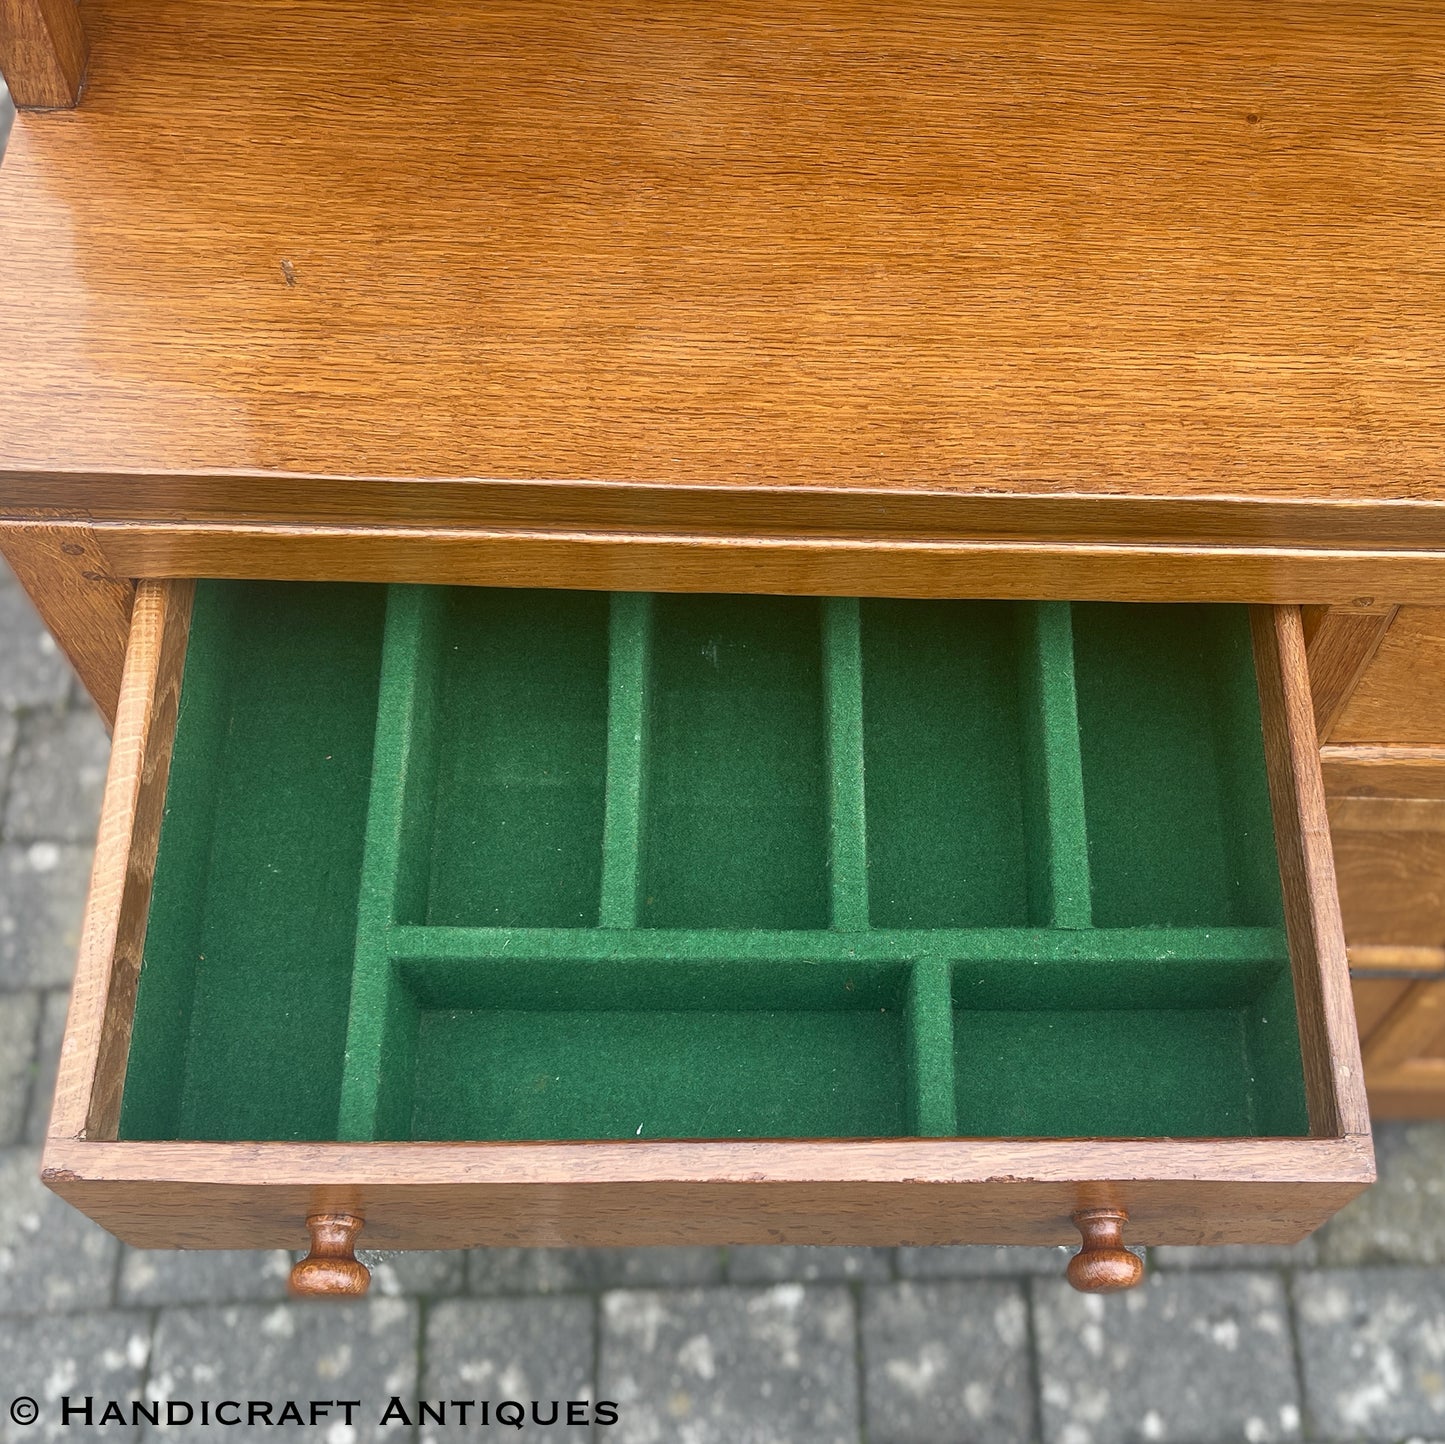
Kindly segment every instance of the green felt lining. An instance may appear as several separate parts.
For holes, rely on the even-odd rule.
[[[690,596],[205,582],[198,591],[122,1116],[122,1137],[385,1139],[868,1136],[1299,1135],[1308,1127],[1244,609]]]

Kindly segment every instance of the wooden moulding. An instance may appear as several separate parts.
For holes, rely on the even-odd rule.
[[[1130,1243],[1294,1242],[1321,1223],[1374,1179],[1373,1161],[1330,865],[1299,613],[1289,610],[1255,612],[1256,646],[1285,882],[1312,1134],[1301,1139],[1079,1140],[929,1139],[816,1141],[521,1143],[267,1143],[117,1142],[114,1138],[150,869],[154,857],[190,598],[190,588],[169,582],[140,588],[80,963],[43,1169],[47,1185],[134,1246],[304,1247],[307,1217],[330,1213],[363,1219],[367,1247],[449,1248],[491,1245],[612,1245],[805,1242],[823,1244],[1078,1243],[1074,1214],[1091,1209],[1125,1209]]]

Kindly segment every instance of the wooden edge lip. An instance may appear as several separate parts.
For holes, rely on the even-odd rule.
[[[519,525],[546,520],[565,532],[588,516],[603,531],[608,515],[645,530],[670,531],[688,517],[730,537],[739,533],[738,511],[759,511],[747,529],[764,520],[781,536],[813,531],[905,537],[922,522],[947,522],[952,535],[1015,540],[1185,542],[1205,537],[1220,545],[1338,547],[1342,533],[1369,548],[1413,552],[1445,549],[1445,501],[1393,497],[1246,495],[1223,488],[1188,494],[1093,491],[1039,477],[1037,489],[1020,490],[987,481],[939,487],[770,480],[742,483],[727,479],[682,482],[626,477],[463,475],[405,476],[228,468],[178,473],[145,468],[47,468],[0,462],[0,518],[18,521],[63,513],[95,525],[185,521],[228,528],[265,521],[284,526],[395,526]],[[356,500],[387,495],[387,501],[359,507]]]
[[[875,1140],[593,1143],[200,1143],[108,1142],[52,1138],[45,1145],[41,1172],[46,1185],[172,1181],[198,1184],[300,1186],[505,1186],[594,1185],[661,1182],[673,1185],[878,1184],[1008,1185],[1089,1182],[1232,1181],[1274,1186],[1296,1182],[1369,1183],[1376,1177],[1369,1134],[1326,1138],[1087,1140]]]

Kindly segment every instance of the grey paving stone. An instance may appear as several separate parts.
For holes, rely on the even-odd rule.
[[[41,995],[33,990],[0,994],[0,1146],[8,1146],[20,1142],[24,1131],[36,1070],[36,1042],[41,1011]]]
[[[1312,1437],[1334,1440],[1395,1440],[1409,1434],[1445,1437],[1445,1281],[1438,1272],[1424,1269],[1375,1268],[1329,1271],[1297,1275],[1293,1284],[1306,1395],[1306,1411]]]
[[[662,1247],[650,1249],[482,1249],[471,1251],[468,1268],[471,1292],[488,1295],[575,1292],[610,1288],[702,1285],[722,1280],[723,1250],[715,1248]]]
[[[1010,1246],[964,1246],[906,1247],[897,1250],[898,1272],[905,1278],[936,1278],[1039,1275],[1061,1277],[1074,1250],[1070,1248]]]
[[[0,710],[0,797],[8,788],[19,731],[19,721],[13,713]]]
[[[29,1147],[0,1150],[0,1314],[34,1313],[103,1308],[109,1306],[118,1242],[43,1186],[38,1178],[39,1152]],[[18,1327],[13,1324],[0,1324],[0,1330]]]
[[[357,1257],[372,1270],[372,1290],[388,1297],[413,1296],[448,1296],[463,1292],[466,1285],[467,1254],[462,1251],[408,1251],[377,1253],[360,1250]]]
[[[907,1282],[864,1290],[861,1326],[865,1375],[864,1391],[867,1437],[871,1444],[1011,1444],[1034,1437],[1034,1404],[1031,1391],[1027,1306],[1021,1285],[1007,1282]]]
[[[13,710],[19,708],[59,707],[65,703],[71,682],[71,669],[25,594],[8,570],[3,568],[3,582],[0,586],[0,708]]]
[[[591,1419],[592,1377],[595,1348],[595,1307],[588,1297],[451,1300],[430,1308],[425,1329],[423,1399],[445,1401],[459,1399],[521,1403],[529,1411],[527,1427],[516,1433],[587,1437],[580,1425]],[[462,1416],[447,1413],[445,1426],[429,1422],[420,1427],[420,1440],[463,1436]],[[568,1404],[580,1405],[576,1425],[568,1426]],[[530,1415],[532,1400],[542,1405],[535,1422]],[[548,1426],[553,1401],[557,1405],[555,1427]],[[494,1425],[479,1431],[489,1436],[499,1432]],[[473,1414],[468,1422],[475,1427],[480,1416]]]
[[[1319,1235],[1315,1233],[1294,1246],[1233,1246],[1199,1247],[1157,1246],[1148,1251],[1154,1267],[1172,1270],[1203,1268],[1305,1268],[1318,1264],[1320,1250]]]
[[[744,1283],[846,1281],[886,1282],[892,1277],[892,1250],[881,1248],[782,1246],[753,1246],[728,1249],[727,1272],[730,1282]]]
[[[1066,1283],[1037,1280],[1032,1283],[1042,1401],[1043,1435],[1048,1444],[1109,1444],[1150,1440],[1212,1444],[1241,1440],[1263,1444],[1300,1437],[1300,1409],[1283,1283],[1278,1276],[1261,1273],[1199,1270],[1174,1274],[1154,1273],[1137,1289],[1111,1296],[1077,1294]]]
[[[1392,1262],[1445,1265],[1445,1121],[1376,1124],[1374,1137],[1380,1180],[1320,1230],[1322,1261],[1328,1265],[1347,1266]]]
[[[95,834],[111,742],[97,713],[91,711],[71,711],[57,717],[39,712],[24,718],[11,772],[4,826],[6,838],[13,841],[91,842]]]
[[[100,1425],[108,1401],[115,1400],[129,1422],[131,1404],[138,1399],[151,1344],[151,1322],[146,1314],[100,1311],[86,1314],[41,1316],[26,1321],[24,1327],[0,1327],[0,1380],[4,1380],[4,1397],[0,1399],[0,1444],[39,1444],[43,1441],[99,1440],[118,1441],[136,1440],[140,1432],[129,1423]],[[11,1400],[22,1394],[34,1400],[40,1409],[36,1424],[26,1427],[14,1425],[10,1413]],[[62,1401],[68,1397],[73,1410],[84,1409],[86,1396],[91,1396],[91,1426],[77,1413],[65,1424]]]
[[[64,989],[52,989],[41,994],[42,1001],[33,1082],[30,1094],[29,1114],[25,1130],[25,1141],[38,1144],[44,1141],[55,1089],[59,1056],[69,1002],[69,992]]]
[[[123,1249],[117,1297],[121,1305],[148,1306],[191,1304],[212,1304],[285,1298],[292,1259],[286,1251],[162,1250]]]
[[[391,1396],[399,1397],[408,1409],[414,1407],[417,1383],[418,1305],[398,1299],[369,1298],[352,1304],[320,1303],[243,1304],[210,1309],[166,1308],[159,1312],[146,1398],[162,1402],[225,1399],[277,1401],[277,1411],[284,1400],[361,1400],[348,1431],[337,1410],[312,1425],[278,1424],[268,1428],[232,1430],[199,1423],[151,1431],[156,1438],[212,1441],[219,1437],[345,1441],[349,1444],[410,1439],[412,1430],[397,1419],[382,1423]]]
[[[846,1289],[785,1283],[766,1289],[703,1289],[672,1291],[615,1291],[603,1296],[598,1399],[617,1401],[620,1421],[604,1435],[620,1444],[854,1444],[858,1437],[855,1323],[851,1297]]]
[[[72,978],[91,861],[91,849],[45,841],[31,844],[6,844],[0,847],[0,991],[28,987],[68,987]]]

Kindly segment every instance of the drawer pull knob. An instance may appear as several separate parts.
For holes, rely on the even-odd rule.
[[[370,1280],[369,1270],[355,1258],[355,1242],[363,1223],[363,1219],[347,1214],[320,1214],[307,1217],[306,1223],[311,1239],[310,1253],[294,1265],[290,1275],[290,1291],[298,1297],[359,1297],[368,1291]]]
[[[1120,1209],[1098,1208],[1079,1211],[1072,1217],[1082,1236],[1082,1247],[1067,1265],[1067,1279],[1076,1290],[1088,1293],[1114,1292],[1134,1287],[1142,1279],[1143,1263],[1139,1256],[1124,1248],[1123,1229],[1128,1220],[1128,1214]]]

